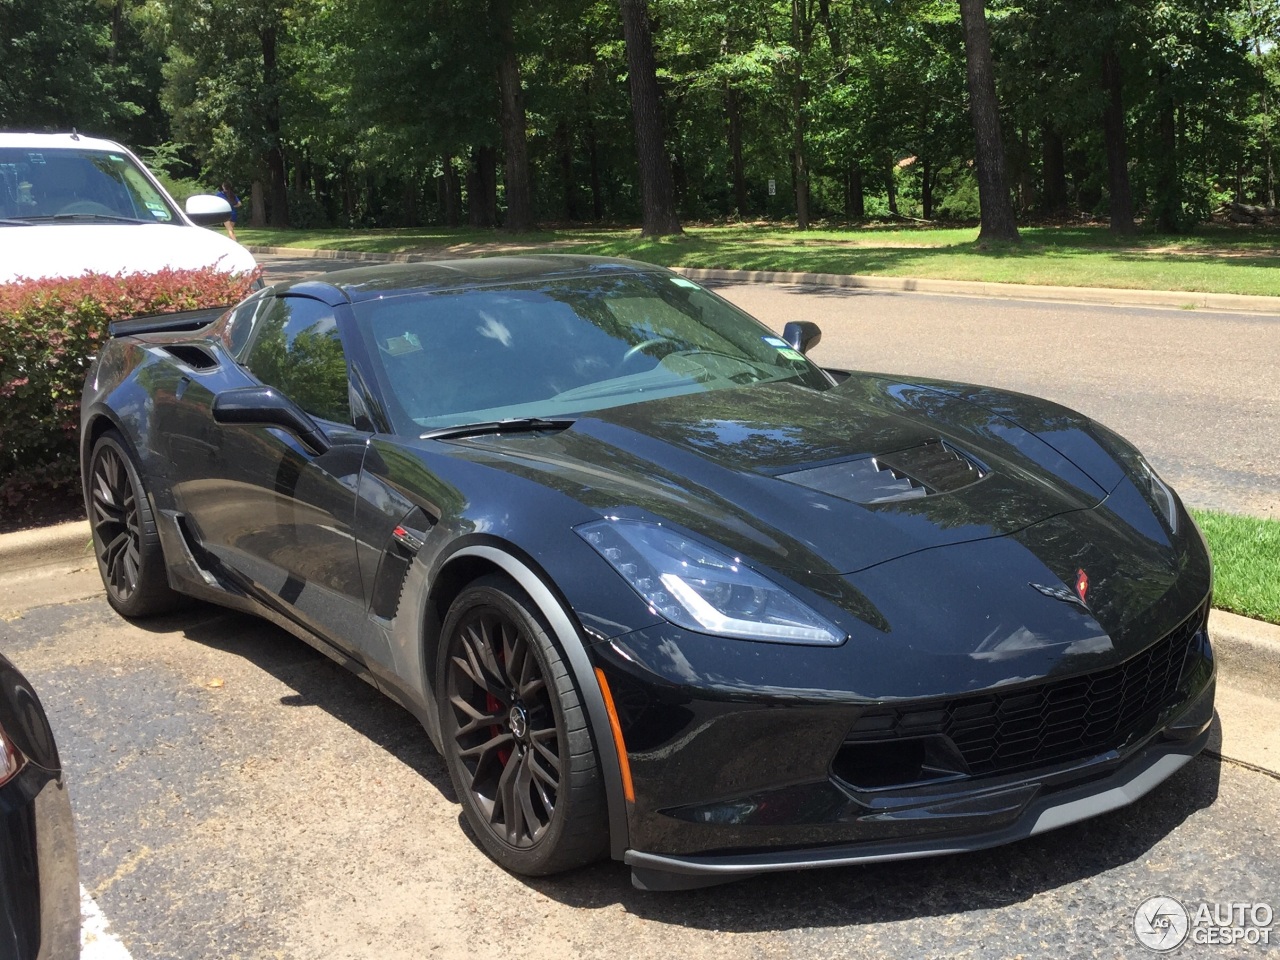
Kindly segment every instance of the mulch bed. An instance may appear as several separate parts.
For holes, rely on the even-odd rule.
[[[76,490],[76,494],[38,502],[25,502],[16,508],[5,508],[0,514],[0,534],[22,531],[74,521],[84,520],[86,516],[83,500]]]

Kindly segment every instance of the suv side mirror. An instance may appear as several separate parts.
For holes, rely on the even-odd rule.
[[[270,386],[233,388],[217,394],[213,400],[212,413],[214,421],[220,424],[241,424],[278,427],[287,430],[316,455],[322,455],[330,450],[332,445],[315,421],[292,401]]]
[[[806,353],[821,341],[821,331],[816,323],[805,321],[791,321],[785,325],[782,337],[796,350],[802,353]]]
[[[188,218],[198,225],[205,226],[217,225],[231,219],[232,211],[230,204],[222,198],[212,195],[194,195],[186,199],[185,206],[185,212]]]

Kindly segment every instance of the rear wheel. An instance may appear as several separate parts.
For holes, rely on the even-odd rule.
[[[104,434],[94,446],[90,461],[88,506],[95,553],[109,603],[122,615],[133,618],[152,616],[173,609],[179,596],[168,585],[163,555],[149,502],[130,453],[118,433],[113,430]]]
[[[608,837],[603,786],[586,716],[574,683],[532,602],[507,578],[490,575],[467,587],[452,604],[443,626],[437,678],[445,756],[466,817],[487,852],[504,868],[526,875],[546,875],[584,865],[605,855]]]

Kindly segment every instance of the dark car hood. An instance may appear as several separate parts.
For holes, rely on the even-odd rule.
[[[1006,536],[1051,517],[1096,506],[1107,492],[1038,437],[970,401],[921,387],[873,376],[856,376],[834,389],[820,391],[785,383],[686,395],[596,412],[564,432],[491,436],[455,442],[460,455],[553,488],[602,513],[664,520],[778,570],[822,575],[847,574],[932,547]],[[918,490],[871,465],[871,458],[910,462],[914,450],[960,455],[986,475],[939,494]],[[908,499],[868,503],[854,477],[883,477]]]

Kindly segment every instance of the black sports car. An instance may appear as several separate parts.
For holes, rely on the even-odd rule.
[[[1159,784],[1204,747],[1212,714],[1214,669],[1206,628],[1212,574],[1205,544],[1181,503],[1132,446],[1094,421],[1043,400],[971,385],[819,369],[804,353],[820,336],[814,324],[790,323],[781,338],[698,284],[656,266],[598,258],[538,256],[355,269],[262,290],[231,310],[120,322],[88,375],[82,406],[83,481],[108,600],[126,617],[157,613],[185,594],[266,616],[353,670],[414,713],[445,757],[468,820],[488,853],[513,872],[546,875],[610,854],[630,864],[638,887],[674,889],[775,870],[922,856],[1004,843],[1120,807]]]
[[[80,956],[80,901],[77,857],[71,805],[56,745],[45,711],[29,682],[10,660],[0,653],[0,956],[10,960],[70,960]]]

